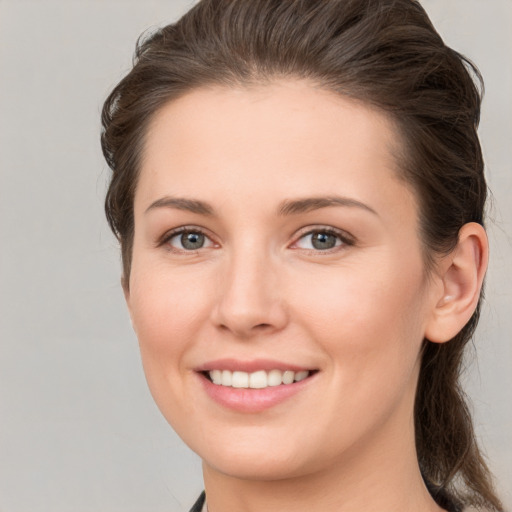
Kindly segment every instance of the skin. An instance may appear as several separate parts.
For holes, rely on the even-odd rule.
[[[448,341],[468,320],[476,304],[487,259],[485,234],[478,225],[466,225],[455,253],[441,259],[433,275],[426,272],[418,229],[418,211],[414,193],[399,177],[393,154],[400,144],[392,123],[379,112],[303,82],[288,80],[255,87],[198,89],[166,105],[155,116],[149,130],[135,200],[135,232],[131,273],[125,281],[125,296],[139,341],[146,376],[152,395],[165,417],[187,444],[202,457],[209,512],[246,511],[353,511],[440,510],[427,493],[419,472],[414,443],[413,406],[419,368],[419,353],[425,337],[437,342]],[[263,411],[249,413],[223,407],[206,395],[197,367],[221,358],[249,361],[269,358],[318,371],[293,397]],[[183,227],[206,234],[204,247],[187,251],[172,230]],[[337,196],[344,204],[318,205],[283,213],[283,202]],[[315,249],[309,232],[335,229],[336,246],[328,250]],[[171,198],[204,202],[211,211],[202,210]]]

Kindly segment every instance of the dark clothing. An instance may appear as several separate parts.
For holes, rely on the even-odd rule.
[[[449,495],[444,490],[427,483],[427,486],[431,494],[437,503],[442,507],[449,512],[462,512],[462,507],[451,499]],[[203,491],[194,505],[190,510],[190,512],[201,512],[205,501],[205,492]]]
[[[205,492],[203,491],[196,502],[190,510],[190,512],[201,512],[202,508],[204,504],[205,498]]]

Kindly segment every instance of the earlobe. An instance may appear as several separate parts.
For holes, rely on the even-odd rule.
[[[438,269],[438,277],[440,284],[438,295],[434,299],[434,304],[431,317],[426,328],[425,337],[432,342],[443,343],[453,338],[466,324],[474,313],[478,303],[488,261],[488,242],[484,228],[478,223],[468,223],[461,228],[457,245],[452,252],[441,260]]]

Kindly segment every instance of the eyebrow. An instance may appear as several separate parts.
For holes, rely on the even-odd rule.
[[[211,216],[215,213],[213,209],[208,203],[202,201],[184,198],[175,198],[167,196],[154,201],[146,210],[146,213],[154,209],[161,208],[173,208],[190,212],[202,215]]]
[[[377,212],[372,208],[364,203],[351,198],[336,196],[329,196],[325,197],[315,197],[293,200],[286,200],[281,203],[278,209],[279,216],[286,216],[304,213],[315,210],[334,206],[353,207],[362,209],[378,216]],[[198,200],[165,196],[155,201],[146,209],[146,213],[154,209],[161,208],[173,208],[201,215],[214,216],[214,209],[209,203]]]
[[[325,197],[315,197],[296,200],[288,200],[282,202],[278,210],[279,214],[284,216],[298,214],[318,209],[334,206],[353,207],[362,209],[378,216],[377,212],[369,206],[355,199],[337,196],[329,196]]]

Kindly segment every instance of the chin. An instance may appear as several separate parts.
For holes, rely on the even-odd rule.
[[[198,454],[206,466],[217,472],[237,479],[266,481],[279,480],[301,477],[322,469],[322,467],[331,462],[329,454],[319,449],[313,440],[314,436],[309,436],[304,432],[293,435],[283,436],[281,432],[265,432],[265,428],[255,427],[256,432],[241,431],[237,432],[232,431],[224,437],[215,436],[215,439],[205,440],[201,443],[190,443],[190,448]],[[309,438],[310,443],[304,441]]]
[[[234,478],[253,480],[275,480],[284,479],[299,475],[307,465],[305,458],[305,452],[296,448],[302,444],[298,440],[289,437],[287,439],[275,432],[265,432],[264,428],[256,426],[248,429],[231,429],[223,435],[212,431],[198,435],[188,431],[188,435],[177,432],[191,449],[202,459],[204,464],[218,472]]]
[[[202,457],[204,464],[223,474],[234,478],[246,480],[258,480],[263,481],[280,480],[297,477],[306,473],[306,465],[295,459],[297,456],[288,457],[284,454],[272,455],[268,454],[248,455],[250,454],[231,453],[219,454],[215,453]]]

